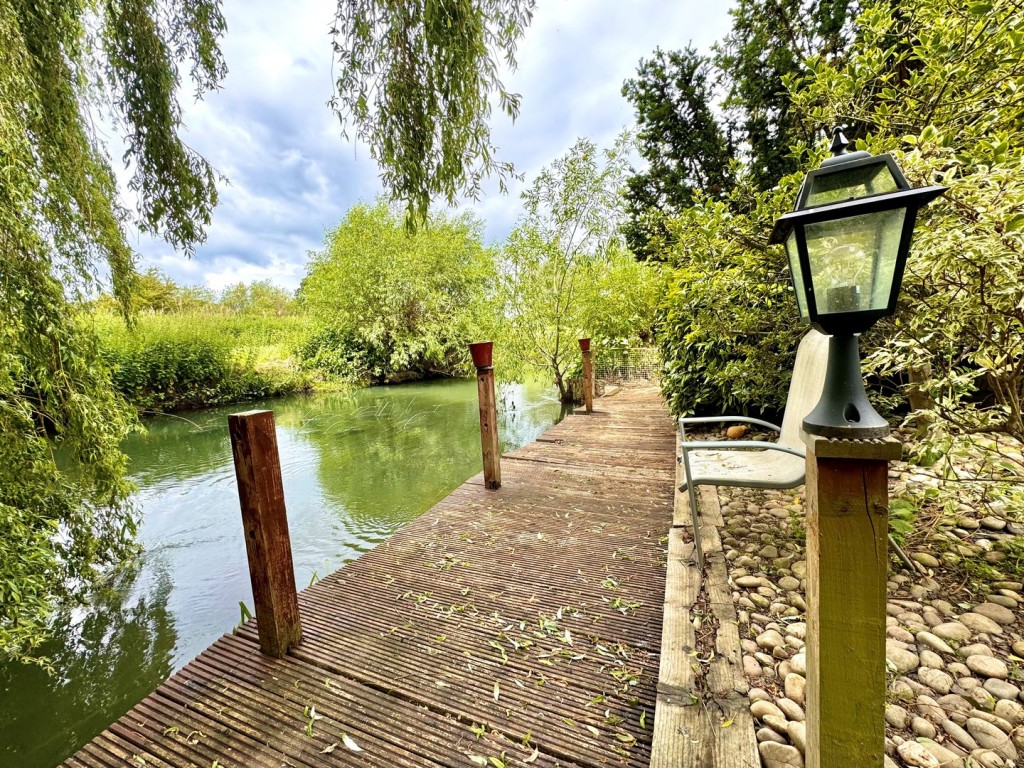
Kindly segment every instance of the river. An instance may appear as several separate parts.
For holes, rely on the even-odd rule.
[[[137,561],[116,575],[88,609],[70,611],[59,617],[57,639],[43,650],[54,661],[52,677],[36,667],[0,666],[0,768],[51,768],[100,731],[221,635],[240,623],[240,601],[252,603],[227,424],[228,413],[251,408],[272,408],[275,415],[297,582],[301,588],[377,545],[481,469],[480,444],[475,381],[447,381],[374,388],[335,394],[287,397],[239,407],[208,409],[150,420],[147,432],[125,442],[142,517],[139,538],[143,550]],[[499,388],[499,426],[503,452],[530,441],[560,418],[561,408],[553,394],[536,385],[504,385]]]

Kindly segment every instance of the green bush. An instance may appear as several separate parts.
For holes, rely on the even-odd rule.
[[[754,194],[741,183],[735,200],[721,201],[698,198],[693,206],[668,223],[674,244],[664,251],[668,267],[668,285],[660,305],[659,337],[664,364],[661,389],[675,414],[774,413],[783,410],[798,340],[807,329],[798,317],[783,253],[767,247],[764,234],[783,205],[782,199],[793,182],[790,178],[770,193]],[[733,212],[740,200],[749,208],[745,214]]]
[[[185,314],[181,315],[150,315],[139,317],[136,327],[130,329],[116,316],[97,316],[102,358],[107,363],[114,386],[133,406],[142,411],[162,411],[229,403],[272,396],[307,388],[305,377],[294,366],[270,364],[281,356],[267,350],[297,339],[296,326],[290,323],[269,323],[285,327],[267,327],[268,319]]]

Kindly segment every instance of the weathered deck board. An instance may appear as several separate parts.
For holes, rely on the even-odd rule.
[[[276,768],[280,766],[470,766],[474,764],[576,768],[649,765],[662,628],[668,532],[672,523],[675,466],[673,425],[657,393],[624,391],[596,401],[595,414],[570,416],[533,443],[502,458],[502,489],[486,491],[481,474],[468,481],[386,542],[299,594],[304,638],[284,659],[260,654],[254,621],[223,637],[66,762],[65,766],[209,766]],[[345,737],[362,751],[351,751]]]

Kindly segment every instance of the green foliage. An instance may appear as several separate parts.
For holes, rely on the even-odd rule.
[[[659,272],[653,265],[637,264],[623,246],[618,231],[624,215],[621,195],[630,140],[624,133],[611,148],[601,151],[590,140],[580,139],[564,156],[542,171],[523,195],[525,212],[503,249],[499,279],[502,321],[496,357],[503,376],[522,375],[528,368],[550,375],[564,402],[571,398],[566,375],[579,363],[579,336],[648,337],[652,330]]]
[[[274,285],[268,280],[256,281],[249,284],[238,283],[227,288],[222,292],[218,302],[224,309],[237,314],[257,315],[264,317],[288,315],[294,313],[294,299],[290,293]]]
[[[691,204],[695,189],[713,197],[724,195],[733,184],[731,165],[733,152],[713,112],[714,99],[710,61],[690,47],[680,51],[665,52],[656,48],[650,60],[641,60],[636,78],[624,82],[622,93],[635,109],[638,128],[637,144],[640,155],[648,164],[647,170],[628,177],[626,191],[627,221],[623,228],[627,245],[640,259],[658,258],[668,236],[663,217],[677,213]]]
[[[0,374],[0,657],[28,660],[46,634],[51,610],[57,600],[80,598],[102,572],[125,555],[135,526],[119,443],[134,424],[132,414],[112,391],[89,326],[75,304],[97,289],[97,274],[109,273],[121,308],[127,308],[134,277],[133,258],[122,229],[129,214],[117,204],[115,179],[89,109],[107,109],[127,141],[133,188],[140,193],[136,224],[187,250],[200,240],[216,197],[210,168],[179,140],[180,114],[176,101],[181,66],[188,67],[198,95],[215,86],[224,72],[216,41],[224,26],[217,4],[203,0],[157,5],[139,2],[95,4],[21,0],[0,5],[0,48],[5,54],[0,73]]]
[[[113,393],[88,323],[82,323],[76,306],[102,289],[101,275],[109,275],[115,303],[128,315],[137,273],[123,229],[131,214],[118,203],[116,182],[93,112],[105,112],[125,141],[129,186],[137,198],[134,226],[190,253],[203,238],[217,199],[214,170],[180,139],[179,92],[191,84],[195,98],[217,87],[227,71],[217,44],[226,27],[218,0],[73,2],[58,0],[16,0],[0,5],[0,158],[0,430],[0,532],[20,535],[0,543],[0,655],[23,659],[46,633],[47,612],[58,597],[81,597],[99,572],[122,557],[133,529],[119,441],[134,424],[129,411]],[[497,80],[497,51],[511,64],[516,43],[531,16],[532,0],[462,1],[456,4],[339,2],[334,51],[340,70],[335,106],[343,120],[352,119],[384,171],[384,186],[408,202],[408,211],[425,217],[431,194],[453,199],[461,187],[473,194],[486,172],[511,173],[509,166],[494,161],[487,123],[490,92],[496,90],[503,109],[514,116],[519,102]],[[47,435],[62,449],[58,468]]]
[[[863,146],[873,152],[893,151],[912,184],[945,183],[951,188],[946,196],[924,210],[918,223],[898,315],[882,329],[866,364],[881,377],[914,382],[906,391],[918,397],[918,412],[911,416],[924,431],[924,450],[955,451],[955,442],[965,440],[976,449],[996,449],[1001,443],[986,438],[991,433],[1002,433],[1023,444],[1024,369],[1024,288],[1020,268],[1024,242],[1024,106],[1017,95],[1024,85],[1024,21],[1015,2],[943,5],[917,0],[895,14],[882,7],[872,7],[862,16],[860,37],[843,67],[815,59],[807,77],[791,80],[795,104],[814,122],[847,115],[868,128]],[[1021,461],[1006,455],[1001,460],[1024,472]]]
[[[802,119],[803,115],[792,107],[792,93],[786,86],[786,80],[803,72],[807,58],[818,55],[823,60],[840,60],[849,42],[851,29],[859,4],[854,0],[740,0],[730,13],[733,18],[732,30],[717,48],[715,60],[728,92],[725,104],[730,132],[744,145],[748,155],[746,164],[752,185],[759,190],[769,190],[782,178],[800,168],[798,156],[791,153],[791,148],[799,142],[812,140],[821,126]]]
[[[667,288],[660,305],[659,337],[664,361],[662,388],[671,409],[677,414],[775,412],[783,410],[798,339],[805,330],[798,319],[784,255],[767,245],[767,232],[776,216],[782,212],[799,178],[788,177],[780,188],[766,193],[753,193],[749,177],[742,177],[733,197],[742,197],[749,212],[736,213],[731,202],[697,197],[693,206],[668,223],[675,244],[664,254],[671,268]]]
[[[377,383],[414,378],[455,375],[466,371],[467,343],[480,339],[481,329],[493,320],[488,295],[494,279],[494,255],[481,245],[481,224],[468,216],[453,217],[437,214],[413,234],[405,229],[400,215],[381,202],[374,206],[358,205],[350,210],[338,228],[327,234],[325,250],[314,255],[300,289],[300,301],[319,326],[299,353],[307,364],[346,378]]]
[[[334,28],[334,55],[338,67],[337,94],[331,102],[345,128],[350,120],[355,123],[357,136],[368,143],[372,157],[381,164],[384,186],[406,203],[407,223],[426,221],[431,200],[437,196],[454,205],[460,190],[476,198],[483,177],[497,172],[503,191],[506,178],[514,172],[510,164],[497,161],[489,136],[490,94],[496,91],[501,110],[514,119],[519,113],[519,95],[507,91],[498,76],[499,56],[514,69],[516,44],[533,16],[534,0],[459,0],[443,3],[403,0],[338,2]]]
[[[142,315],[130,330],[118,316],[102,314],[96,316],[102,356],[109,367],[113,387],[138,410],[149,413],[163,412],[209,405],[225,404],[266,397],[308,388],[309,381],[287,358],[288,350],[300,345],[305,334],[299,318],[237,318],[205,313]]]

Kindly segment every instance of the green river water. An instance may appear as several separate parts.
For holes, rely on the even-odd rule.
[[[253,606],[226,420],[229,413],[256,407],[274,409],[297,581],[300,588],[371,549],[481,469],[475,381],[450,381],[375,388],[328,395],[287,397],[239,407],[207,409],[148,422],[148,434],[135,436],[126,443],[142,515],[140,538],[143,551],[136,564],[121,573],[88,610],[75,610],[60,618],[57,641],[43,650],[55,663],[52,677],[34,667],[0,666],[0,768],[52,768],[240,621],[239,600]],[[551,393],[536,385],[504,385],[499,388],[499,426],[503,452],[530,441],[561,417],[561,407]]]

